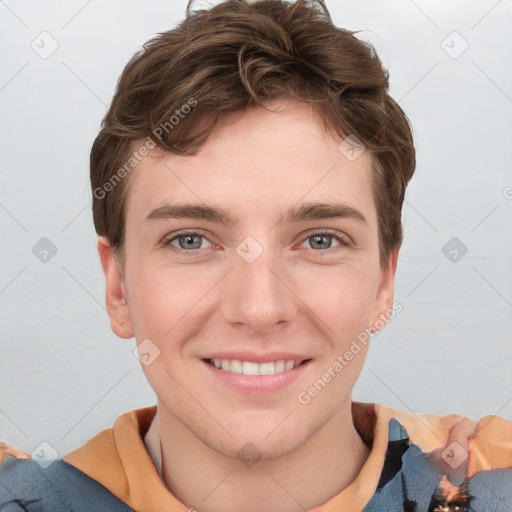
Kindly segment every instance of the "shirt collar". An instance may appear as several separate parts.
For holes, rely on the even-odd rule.
[[[120,416],[116,421],[113,428],[102,431],[81,447],[61,458],[100,483],[122,501],[138,512],[148,512],[156,510],[163,512],[186,512],[190,508],[178,500],[165,486],[161,477],[161,450],[158,429],[157,405],[134,410]],[[360,512],[378,488],[385,463],[389,442],[399,440],[408,442],[407,432],[396,420],[392,421],[392,410],[377,404],[353,402],[352,409],[355,427],[364,442],[372,447],[370,453],[359,473],[353,482],[341,492],[326,503],[308,512],[330,512],[342,510],[349,512]]]

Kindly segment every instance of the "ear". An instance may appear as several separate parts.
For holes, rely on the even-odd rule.
[[[394,286],[394,281],[397,265],[397,263],[400,246],[398,246],[391,251],[387,262],[381,272],[381,279],[376,299],[374,315],[371,326],[368,330],[372,333],[375,333],[383,328],[390,318],[388,313],[393,310]]]
[[[134,337],[132,323],[127,303],[125,298],[126,294],[123,278],[116,264],[113,251],[107,238],[102,236],[98,238],[98,243],[97,247],[105,277],[106,283],[106,305],[112,331],[119,337],[127,339]]]

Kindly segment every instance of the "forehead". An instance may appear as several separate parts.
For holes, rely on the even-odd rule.
[[[365,216],[370,220],[375,216],[372,188],[372,170],[373,156],[365,150],[355,159],[347,158],[346,145],[339,145],[343,141],[327,134],[318,116],[310,106],[299,102],[282,100],[269,105],[275,112],[256,106],[244,111],[225,114],[197,154],[193,156],[183,156],[168,152],[155,152],[141,160],[129,177],[130,182],[126,207],[127,219],[140,220],[157,206],[176,201],[182,202],[227,205],[262,216],[284,211],[301,202],[336,202],[366,210]]]

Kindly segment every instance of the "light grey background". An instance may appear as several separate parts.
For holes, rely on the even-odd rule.
[[[83,0],[45,2],[0,0],[1,65],[0,70],[1,154],[0,177],[0,316],[0,438],[28,452],[46,440],[63,455],[113,423],[124,412],[157,402],[132,351],[136,341],[119,339],[111,332],[104,304],[104,279],[96,249],[88,175],[88,153],[125,62],[148,38],[175,25],[185,14],[186,1]],[[417,148],[417,169],[404,204],[405,241],[399,259],[395,298],[404,309],[373,341],[367,363],[353,393],[356,400],[381,403],[398,409],[443,414],[454,412],[478,418],[496,412],[512,421],[512,127],[512,4],[510,0],[461,1],[330,1],[326,2],[337,25],[361,32],[359,37],[373,42],[391,76],[391,91],[413,123]],[[33,246],[47,236],[58,250],[45,264],[32,253]],[[457,263],[450,260],[441,250],[453,236],[469,250]],[[45,60],[30,47],[32,43],[41,52],[50,51],[53,37],[59,48]]]

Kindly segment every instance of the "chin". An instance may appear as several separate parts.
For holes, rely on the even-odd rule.
[[[242,437],[238,437],[228,444],[223,443],[218,446],[210,446],[218,453],[232,459],[238,459],[246,467],[251,468],[261,461],[276,459],[285,456],[296,449],[301,443],[299,439],[295,438],[287,438],[279,437],[272,441],[268,439],[261,440],[255,439],[251,440],[250,436]],[[212,440],[215,445],[219,440]]]
[[[203,426],[198,430],[191,428],[195,436],[211,449],[220,455],[234,459],[238,459],[249,468],[261,460],[283,457],[297,448],[308,439],[308,430],[305,424],[297,425],[295,421],[291,421],[293,413],[283,423],[283,419],[287,415],[280,412],[279,421],[271,421],[267,418],[260,421],[255,420],[240,422],[234,421],[225,426],[226,430],[216,425]],[[269,423],[273,426],[268,427]]]

